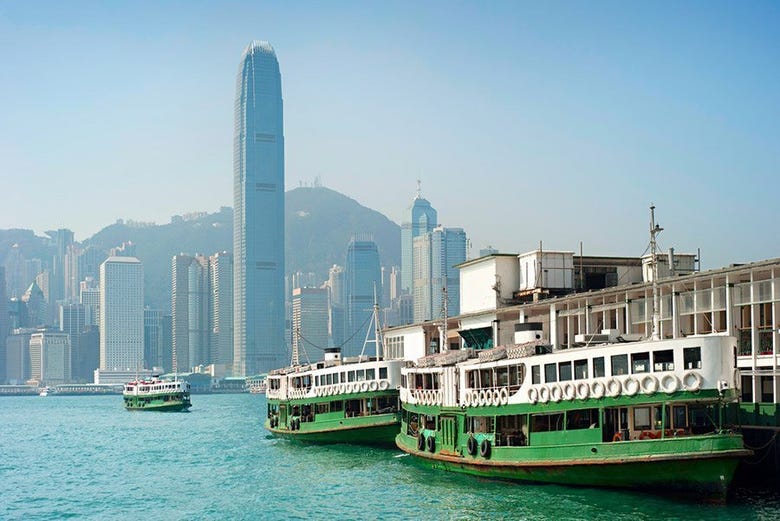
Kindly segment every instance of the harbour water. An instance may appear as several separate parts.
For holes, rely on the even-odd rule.
[[[200,519],[525,519],[694,520],[780,519],[780,493],[771,490],[737,489],[726,505],[710,505],[632,492],[505,483],[419,468],[398,451],[340,446],[308,447],[270,437],[261,427],[266,401],[262,395],[194,395],[192,411],[185,413],[125,412],[120,396],[0,397],[0,519]]]

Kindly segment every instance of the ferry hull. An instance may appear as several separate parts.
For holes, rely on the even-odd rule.
[[[186,412],[191,407],[191,403],[181,403],[175,404],[167,403],[167,404],[139,406],[126,405],[126,409],[130,411],[145,411],[168,412]]]
[[[456,453],[433,453],[417,450],[413,438],[399,434],[396,438],[397,447],[413,456],[415,463],[429,468],[457,472],[488,478],[523,482],[661,491],[718,502],[724,501],[739,460],[751,454],[747,449],[734,449],[692,454],[681,453],[654,454],[633,456],[628,453],[621,457],[598,460],[541,461],[501,460],[498,453],[490,460]]]
[[[268,419],[265,423],[265,428],[276,436],[287,439],[310,443],[323,444],[331,444],[342,443],[386,447],[395,447],[394,439],[400,429],[400,418],[392,418],[360,424],[346,420],[340,426],[328,427],[302,423],[300,430],[289,430],[285,428],[272,428]]]

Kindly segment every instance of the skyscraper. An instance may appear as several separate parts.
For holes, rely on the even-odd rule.
[[[345,342],[342,352],[345,356],[355,356],[360,354],[370,325],[370,318],[373,312],[375,293],[377,298],[381,300],[381,275],[379,254],[376,243],[368,236],[355,236],[350,242],[347,252],[344,274]]]
[[[408,221],[402,223],[401,236],[401,253],[402,257],[401,276],[401,291],[409,293],[413,292],[414,266],[414,238],[431,231],[437,224],[437,212],[426,199],[421,197],[420,184],[418,180],[417,194],[408,210]]]
[[[287,362],[285,353],[284,234],[284,161],[283,106],[279,65],[273,48],[268,42],[254,41],[244,50],[237,74],[234,131],[234,375],[241,376],[266,372]]]
[[[295,288],[292,293],[292,330],[293,364],[301,362],[308,363],[318,359],[319,351],[328,347],[328,322],[329,318],[328,305],[328,288]]]
[[[143,265],[136,257],[109,257],[100,267],[100,370],[130,371],[142,368],[144,349],[144,286]]]
[[[459,272],[454,266],[466,261],[466,235],[462,228],[448,228],[438,225],[431,232],[415,237],[414,242],[413,317],[416,322],[442,318],[444,314],[444,295],[443,288],[447,287],[447,316],[459,315]]]

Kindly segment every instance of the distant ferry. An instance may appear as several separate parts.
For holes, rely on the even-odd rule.
[[[168,411],[174,412],[179,411],[185,411],[191,406],[190,395],[190,384],[185,381],[166,381],[155,379],[153,380],[137,380],[125,384],[123,394],[125,408],[129,410]]]
[[[39,396],[44,397],[49,396],[47,395],[52,394],[56,391],[53,388],[49,387],[44,387],[39,390]]]

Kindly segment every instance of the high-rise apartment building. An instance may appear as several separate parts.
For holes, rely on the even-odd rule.
[[[64,332],[43,331],[31,334],[29,343],[31,379],[43,384],[52,385],[67,383],[71,382],[71,358],[70,335]]]
[[[328,288],[295,288],[292,293],[292,346],[293,358],[291,362],[294,365],[300,362],[311,362],[319,359],[319,353],[328,346],[328,323],[329,319],[328,300]]]
[[[350,242],[347,251],[344,275],[344,289],[345,327],[344,334],[345,344],[341,352],[346,356],[355,356],[360,354],[370,326],[370,318],[373,312],[375,297],[381,300],[381,274],[378,247],[369,235],[356,235]]]
[[[209,262],[210,291],[209,308],[211,338],[210,355],[210,363],[223,365],[232,371],[233,365],[234,321],[233,312],[233,254],[226,252],[220,252],[210,257]]]
[[[237,74],[234,131],[234,375],[241,376],[266,372],[285,363],[284,222],[284,159],[283,106],[279,65],[273,48],[268,42],[254,41],[244,50]]]
[[[143,368],[144,346],[144,284],[143,265],[136,257],[119,257],[111,256],[100,265],[100,369],[110,371],[129,371]]]
[[[164,358],[164,331],[163,333],[164,324],[163,320],[164,312],[160,310],[144,308],[144,353],[145,367],[152,368],[171,369],[165,367],[163,362]]]
[[[459,315],[460,292],[459,283],[459,272],[454,266],[466,261],[466,235],[462,228],[449,228],[438,226],[430,232],[414,238],[413,318],[415,323],[444,317],[444,299],[446,294],[447,302],[447,316]]]
[[[87,312],[86,307],[82,304],[63,304],[59,309],[59,327],[60,331],[68,334],[70,339],[71,359],[71,364],[70,373],[72,379],[81,381],[83,376],[83,381],[90,379],[92,373],[98,366],[94,366],[86,369],[79,367],[79,361],[84,359],[80,346],[81,335],[87,325]]]
[[[428,200],[422,198],[419,181],[416,196],[408,210],[408,220],[402,223],[401,234],[401,291],[412,293],[413,289],[414,269],[414,239],[419,236],[432,231],[437,225],[437,213]]]

